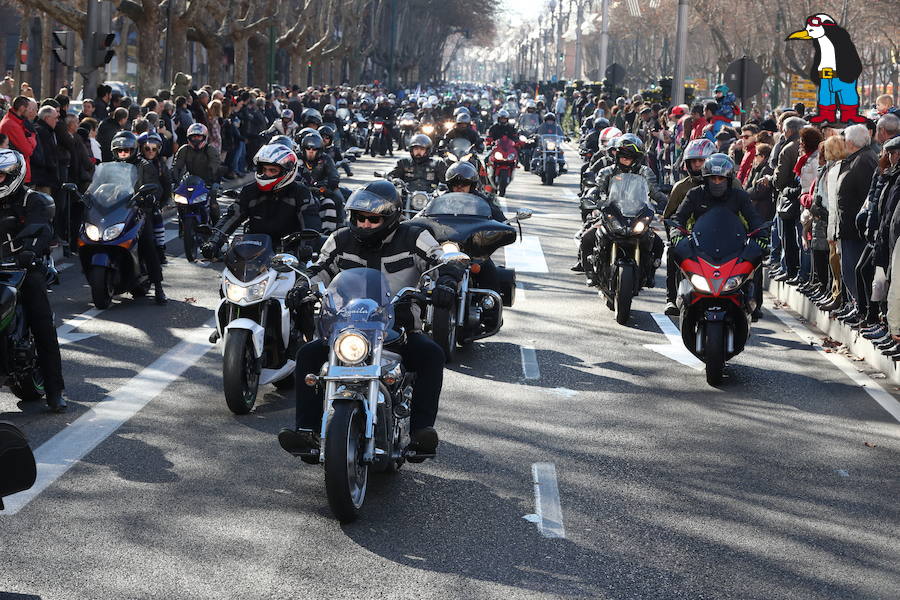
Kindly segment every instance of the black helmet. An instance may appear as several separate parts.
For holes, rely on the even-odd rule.
[[[323,139],[327,137],[332,140],[334,139],[336,129],[332,124],[326,123],[318,128],[318,132]]]
[[[467,125],[471,124],[472,119],[468,111],[461,111],[456,114],[455,121],[457,125],[463,124]]]
[[[134,133],[127,131],[120,131],[113,136],[110,146],[115,161],[131,161],[135,156],[137,151],[138,143],[137,138]],[[117,153],[120,149],[125,150],[131,150],[127,156],[121,156]]]
[[[324,147],[324,141],[321,135],[316,132],[307,135],[301,140],[300,145],[303,154],[302,158],[306,160],[306,150],[317,150],[317,156],[320,155]]]
[[[551,121],[556,122],[557,119],[555,114],[551,112],[549,112],[544,115],[543,120],[544,122]]]
[[[384,180],[379,180],[370,183],[352,193],[344,206],[350,217],[350,229],[356,239],[362,244],[370,246],[378,246],[395,230],[399,224],[401,214],[402,202],[396,188],[391,182]],[[371,228],[361,228],[356,217],[357,212],[371,213],[382,217],[382,221],[379,226]]]
[[[310,108],[306,108],[301,114],[301,124],[305,126],[309,123],[315,123],[316,127],[320,126],[322,123],[322,117],[318,110]]]
[[[644,158],[643,143],[636,135],[630,133],[621,136],[617,140],[617,157],[624,157],[633,159],[635,163],[639,163]]]
[[[471,185],[471,191],[475,190],[479,180],[477,169],[469,161],[464,161],[455,163],[448,168],[445,174],[445,180],[448,187],[459,185]]]
[[[715,153],[708,157],[703,164],[701,171],[701,175],[704,179],[711,176],[721,176],[732,180],[735,174],[735,164],[733,160],[725,154],[721,153]]]

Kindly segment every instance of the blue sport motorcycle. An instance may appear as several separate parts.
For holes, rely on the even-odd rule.
[[[215,224],[218,219],[218,206],[214,200],[218,189],[218,183],[208,187],[203,179],[195,175],[186,175],[173,193],[173,197],[178,213],[181,235],[187,260],[191,262],[196,262],[198,250],[209,237],[202,232],[205,228],[197,226]]]

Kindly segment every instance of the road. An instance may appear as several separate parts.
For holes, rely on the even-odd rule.
[[[506,261],[519,267],[520,291],[499,335],[476,343],[447,368],[438,425],[442,440],[439,459],[372,480],[363,516],[344,527],[332,519],[325,502],[322,469],[305,465],[280,450],[275,434],[293,420],[293,398],[267,386],[251,415],[233,416],[221,396],[221,352],[205,341],[219,286],[218,269],[172,257],[165,271],[170,304],[126,299],[99,313],[90,310],[88,290],[77,266],[67,269],[51,298],[67,343],[62,347],[70,411],[60,416],[0,394],[0,417],[24,427],[51,477],[37,493],[7,499],[11,509],[0,515],[0,599],[241,598],[540,598],[893,599],[900,596],[900,425],[868,392],[803,341],[768,306],[745,352],[731,362],[727,382],[717,390],[707,386],[702,372],[645,347],[666,345],[663,288],[642,291],[628,326],[618,326],[596,292],[570,271],[579,221],[576,201],[578,158],[552,188],[520,169],[508,192],[507,211],[528,207],[536,214],[523,224],[524,242],[506,253]],[[355,164],[354,188],[391,161],[367,158]],[[172,240],[170,254],[181,253],[180,241]],[[870,390],[878,383],[860,375]]]

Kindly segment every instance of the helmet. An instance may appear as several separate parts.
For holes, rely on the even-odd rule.
[[[622,135],[622,131],[615,127],[607,127],[601,131],[600,136],[600,143],[605,146],[609,146],[611,141],[616,138]]]
[[[502,109],[497,112],[497,117],[498,121],[503,118],[508,119],[510,115],[508,111],[504,109]]]
[[[644,158],[643,143],[635,134],[627,133],[618,138],[616,147],[617,149],[617,158],[621,157],[632,158],[636,163]]]
[[[545,122],[550,121],[556,122],[556,116],[553,112],[549,112],[544,115],[543,119]]]
[[[386,237],[394,231],[399,224],[401,213],[401,198],[396,188],[391,182],[384,180],[377,180],[369,183],[351,194],[345,205],[345,209],[350,215],[350,229],[355,238],[362,244],[370,246],[380,245]],[[356,212],[371,213],[383,217],[382,223],[378,227],[370,228],[360,228],[355,216]]]
[[[311,108],[306,108],[301,114],[301,124],[305,125],[311,122],[316,124],[316,128],[322,124],[322,117],[319,111]]]
[[[721,153],[714,153],[707,158],[701,170],[701,175],[705,178],[712,176],[720,176],[725,177],[731,180],[735,174],[735,162],[725,154]]]
[[[138,144],[141,148],[147,143],[154,144],[160,149],[163,143],[162,137],[158,133],[154,132],[145,132],[138,136],[137,140]]]
[[[189,145],[196,150],[199,150],[205,147],[208,139],[208,130],[206,126],[201,123],[194,123],[188,127],[186,135]]]
[[[329,113],[327,112],[335,113],[337,109],[336,108],[333,104],[328,104],[323,107],[323,113]]]
[[[8,149],[0,149],[0,172],[6,176],[0,184],[0,199],[8,198],[17,192],[22,186],[26,173],[26,163],[23,155],[16,151]]]
[[[704,138],[701,138],[690,141],[685,149],[683,156],[683,160],[700,159],[705,159],[715,153],[716,147],[714,143],[708,139]]]
[[[343,98],[339,98],[337,101],[337,107],[347,107],[348,104],[347,99]]]
[[[728,94],[730,90],[729,89],[727,85],[723,84],[718,84],[714,89],[714,93],[718,93],[720,92],[724,94]]]
[[[410,140],[408,144],[410,150],[414,147],[422,147],[426,149],[426,151],[430,151],[432,147],[432,142],[430,137],[424,134],[415,134]]]
[[[317,132],[304,136],[300,143],[301,150],[303,151],[303,156],[304,160],[306,157],[305,150],[317,150],[317,156],[320,155],[324,147],[324,141],[321,135]]]
[[[536,104],[534,100],[528,99],[530,100],[526,100],[524,105],[526,109],[534,109],[536,108]]]
[[[335,135],[336,128],[332,124],[326,123],[319,127],[318,132],[323,139],[327,137],[333,140]]]
[[[300,144],[306,136],[313,133],[317,134],[318,130],[314,128],[309,127],[305,127],[298,132],[295,136],[295,140]]]
[[[131,131],[119,131],[112,139],[110,147],[116,161],[129,161],[135,156],[137,149],[137,138]],[[120,149],[130,150],[130,153],[125,157],[120,157],[118,153]]]
[[[284,135],[278,135],[269,140],[268,144],[280,144],[293,151],[295,146],[294,142],[288,136]]]
[[[607,118],[601,117],[595,117],[593,123],[593,128],[603,131],[602,130],[611,126]]]
[[[297,156],[292,150],[279,143],[269,143],[260,149],[253,159],[256,166],[256,173],[255,178],[259,189],[263,191],[275,191],[286,187],[292,183],[296,177],[298,165]],[[281,172],[274,177],[268,177],[262,171],[262,166],[271,165],[281,168]]]
[[[621,96],[616,98],[616,103],[619,107],[623,107],[627,104],[627,99]]]
[[[281,111],[280,119],[294,120],[294,114],[292,110],[290,109],[285,109]]]
[[[445,174],[445,181],[448,186],[461,185],[472,185],[473,191],[478,182],[479,178],[477,169],[468,161],[463,161],[455,163],[448,168]]]
[[[381,95],[375,99],[376,104],[381,104],[387,102],[388,100],[385,96]]]
[[[465,113],[471,115],[471,114],[467,108],[463,106],[458,106],[460,107],[455,108],[453,113],[454,117],[455,117],[461,113]]]
[[[471,116],[468,111],[463,111],[456,114],[455,121],[456,125],[464,124],[468,125],[472,122]]]
[[[423,110],[424,109],[433,109],[435,104],[430,101],[431,100],[426,100],[422,105]]]
[[[515,102],[516,100],[516,96],[511,94],[506,97],[506,101],[509,102]]]

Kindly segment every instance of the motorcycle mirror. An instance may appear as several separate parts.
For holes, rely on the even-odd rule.
[[[463,266],[467,266],[471,263],[471,258],[466,254],[462,252],[446,252],[442,255],[445,262],[454,262],[462,264]]]
[[[385,177],[385,173],[382,171],[376,171],[378,170],[374,171],[374,176],[377,177],[383,178]]]
[[[515,219],[518,221],[529,219],[533,216],[533,210],[521,208],[516,210]]]
[[[274,255],[270,261],[270,265],[275,271],[283,273],[299,269],[300,263],[296,257],[290,254],[283,253]]]
[[[62,189],[69,192],[77,194],[78,190],[77,186],[73,183],[65,183],[62,185]]]
[[[159,189],[159,186],[156,184],[143,184],[138,190],[136,195],[146,195]]]

